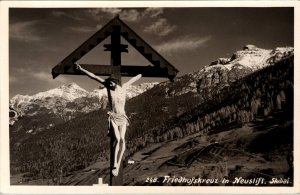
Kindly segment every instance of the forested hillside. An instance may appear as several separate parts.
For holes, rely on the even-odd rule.
[[[242,79],[237,81],[230,86],[216,93],[211,95],[212,98],[198,106],[183,114],[170,119],[161,125],[151,129],[148,133],[144,134],[134,141],[130,141],[129,148],[129,154],[133,153],[141,147],[143,147],[149,142],[159,142],[176,139],[200,131],[204,133],[213,133],[217,131],[224,131],[226,126],[237,125],[242,126],[248,122],[252,121],[259,116],[269,116],[272,112],[280,110],[284,112],[283,117],[288,121],[293,119],[293,108],[294,104],[293,100],[294,94],[294,62],[292,56],[264,69],[256,72]]]

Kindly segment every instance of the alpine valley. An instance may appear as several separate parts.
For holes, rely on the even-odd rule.
[[[130,122],[126,136],[127,142],[124,162],[124,185],[224,185],[221,181],[213,184],[203,183],[181,183],[163,182],[166,176],[172,178],[183,176],[189,179],[193,177],[222,179],[226,178],[232,181],[226,185],[243,185],[233,183],[235,177],[252,178],[264,177],[266,182],[262,185],[269,185],[272,178],[289,177],[291,181],[285,185],[293,186],[293,137],[294,49],[290,47],[278,47],[274,49],[262,49],[252,45],[246,45],[241,50],[234,53],[231,58],[219,58],[198,71],[177,77],[173,82],[147,83],[131,87],[128,91],[126,109]],[[17,95],[10,100],[11,107],[22,113],[23,117],[18,119],[10,129],[10,145],[11,185],[89,185],[96,184],[99,177],[104,178],[104,184],[109,182],[109,139],[107,135],[107,112],[109,108],[105,89],[99,89],[89,92],[74,83],[29,96],[25,95]],[[156,182],[151,182],[148,178],[156,178]]]

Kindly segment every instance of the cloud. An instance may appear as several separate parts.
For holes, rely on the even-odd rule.
[[[152,7],[148,8],[144,11],[143,16],[146,17],[154,18],[159,16],[163,14],[163,8],[159,8]]]
[[[142,19],[140,12],[139,12],[135,9],[131,9],[129,10],[122,10],[120,13],[120,18],[126,21],[131,22],[136,22]]]
[[[35,28],[35,25],[39,22],[37,21],[26,21],[24,22],[18,22],[14,23],[9,26],[9,35],[11,39],[18,41],[30,42],[31,41],[40,41],[41,39],[41,38],[38,34]]]
[[[104,17],[105,18],[112,18],[114,17],[122,11],[121,9],[117,8],[91,8],[84,11],[85,12],[85,16],[90,20],[99,20],[99,19]]]
[[[168,20],[163,17],[164,12],[163,8],[150,7],[145,9],[129,8],[100,8],[80,9],[75,12],[74,10],[65,11],[63,10],[56,10],[52,11],[52,15],[56,17],[64,17],[78,21],[82,23],[82,21],[92,21],[95,23],[99,24],[103,21],[107,21],[107,19],[111,19],[116,16],[119,15],[122,20],[133,23],[143,22],[142,29],[143,27],[144,32],[160,36],[166,36],[172,32],[176,29],[176,25],[170,24]],[[68,27],[68,29],[77,32],[91,32],[93,28],[89,28],[85,26],[83,27]]]
[[[159,19],[149,26],[147,26],[144,30],[144,32],[152,34],[155,34],[161,36],[165,36],[167,35],[173,31],[177,28],[176,25],[172,25],[168,23],[167,19],[163,18],[159,18]]]
[[[87,26],[85,26],[86,22],[92,20],[99,21],[99,18],[103,17],[103,13],[102,9],[86,9],[82,10],[78,9],[80,10],[76,10],[76,12],[72,10],[68,11],[68,12],[57,10],[52,11],[51,14],[56,17],[63,17],[77,21],[82,26],[68,26],[63,29],[67,32],[87,33],[94,32],[95,32],[100,29],[103,25],[101,24],[96,24],[95,27]],[[107,12],[111,12],[109,11],[104,11]],[[111,11],[112,13],[114,12],[112,11]]]
[[[98,24],[96,25],[96,29],[101,29],[103,26],[104,25]]]
[[[203,46],[206,42],[210,41],[212,37],[211,36],[203,37],[194,37],[190,36],[188,37],[184,37],[175,39],[165,43],[160,44],[155,47],[158,51],[163,53],[170,54],[178,52],[187,51],[191,51]]]
[[[82,16],[82,12],[76,12],[76,14],[68,13],[67,13],[63,11],[61,11],[55,10],[51,12],[52,15],[56,17],[63,17],[78,21],[84,21],[85,19],[84,17],[80,17],[81,14]]]
[[[161,14],[161,9],[146,9],[144,13],[141,12],[136,9],[129,9],[111,8],[103,8],[99,9],[88,9],[87,14],[89,14],[93,19],[101,17],[112,18],[118,15],[119,15],[122,20],[129,22],[137,22],[146,17],[152,17],[150,18],[157,16]]]
[[[90,8],[89,13],[93,15],[91,16],[98,17],[103,14],[107,16],[105,17],[112,18],[118,15],[119,15],[122,20],[130,22],[136,22],[140,20],[141,19],[141,15],[140,12],[135,9],[128,9],[110,8],[102,8],[100,9],[91,9]]]
[[[48,80],[52,79],[52,75],[50,73],[42,72],[34,72],[30,75],[33,77],[40,80]]]
[[[99,9],[92,9],[94,13],[98,14],[97,15],[102,13],[106,13],[107,14],[111,16],[109,17],[113,17],[120,13],[122,10],[118,8],[103,8]]]
[[[12,83],[17,83],[18,81],[17,77],[13,76],[9,76],[9,82]]]
[[[60,11],[54,10],[54,12],[53,10],[51,14],[54,16],[59,17],[64,16],[68,16],[68,14],[62,11]]]
[[[18,73],[23,74],[27,74],[25,73],[30,72],[33,70],[31,68],[24,66],[26,67],[21,67],[13,70],[16,71]]]
[[[72,27],[66,27],[65,30],[69,32],[71,31],[72,32],[85,33],[96,32],[100,27],[101,29],[102,25],[98,25],[95,27],[84,26]]]
[[[29,72],[28,75],[30,78],[38,80],[40,80],[36,82],[43,82],[45,84],[53,86],[57,84],[65,83],[69,82],[67,81],[69,80],[64,77],[58,77],[57,79],[53,79],[52,76],[53,75],[49,72],[41,71],[37,71],[39,72]]]

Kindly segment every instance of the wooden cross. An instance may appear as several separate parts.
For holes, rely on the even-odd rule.
[[[106,76],[113,76],[121,81],[121,76],[135,76],[140,73],[144,77],[164,77],[173,80],[179,71],[173,66],[139,36],[117,16],[109,22],[75,50],[57,65],[52,70],[53,79],[55,78],[60,74],[82,75],[83,73],[74,69],[74,63],[77,61],[101,42],[109,36],[111,36],[111,44],[104,44],[105,50],[111,52],[111,65],[80,64],[83,68],[97,75]],[[152,65],[147,66],[125,65],[121,65],[121,52],[127,52],[128,45],[121,44],[121,37],[128,41],[133,47],[149,61]],[[121,163],[118,176],[113,176],[112,173],[114,158],[114,152],[115,136],[110,134],[110,186],[123,185],[123,164]],[[108,98],[112,108],[110,93],[108,93]]]

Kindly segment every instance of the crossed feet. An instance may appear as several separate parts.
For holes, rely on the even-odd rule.
[[[114,166],[112,170],[112,172],[113,176],[118,176],[119,168],[119,166]]]

